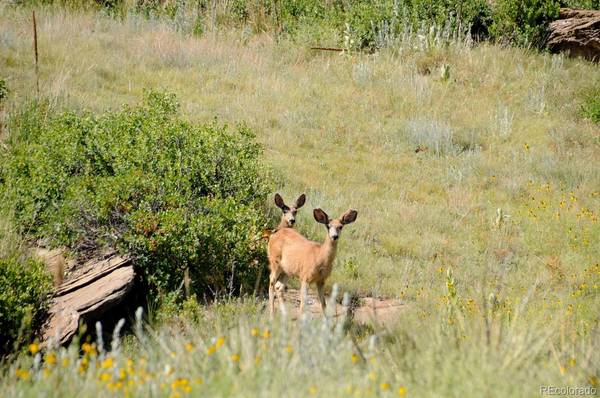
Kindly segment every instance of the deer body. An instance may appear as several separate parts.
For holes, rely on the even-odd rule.
[[[337,247],[337,242],[334,242],[327,236],[323,244],[309,240],[300,234],[296,230],[289,228],[277,231],[269,242],[269,253],[276,253],[276,257],[273,258],[276,270],[283,274],[290,276],[297,276],[301,281],[305,281],[309,283],[317,283],[326,280],[331,273]]]
[[[277,284],[282,278],[284,284],[288,276],[297,276],[301,283],[301,301],[300,308],[303,312],[308,285],[312,283],[316,283],[319,299],[324,313],[326,306],[324,292],[325,282],[332,272],[333,264],[337,250],[337,240],[343,225],[353,222],[358,214],[355,210],[349,210],[338,219],[332,220],[320,209],[314,209],[314,216],[317,221],[327,226],[328,232],[322,244],[309,240],[293,229],[287,228],[279,230],[271,236],[268,246],[268,253],[270,268],[269,303],[271,317],[274,312],[274,296]],[[279,299],[283,304],[283,296],[279,294]]]

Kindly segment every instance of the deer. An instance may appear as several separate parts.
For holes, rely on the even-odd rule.
[[[287,206],[280,194],[276,192],[274,199],[276,206],[280,208],[282,212],[280,223],[274,230],[265,230],[263,236],[269,240],[271,235],[284,228],[292,228],[295,224],[297,211],[305,204],[306,196],[304,193],[300,195],[292,206]],[[279,295],[288,290],[284,280],[276,282],[276,289]]]
[[[275,292],[280,290],[276,285],[282,277],[284,281],[290,276],[298,277],[301,283],[300,294],[300,312],[303,313],[309,284],[316,284],[319,299],[324,316],[326,306],[324,290],[325,283],[332,271],[339,237],[344,226],[355,221],[358,213],[353,209],[349,209],[336,219],[332,219],[321,208],[315,208],[313,212],[314,219],[327,228],[327,235],[322,243],[309,240],[292,228],[284,228],[276,231],[270,238],[268,245],[268,257],[270,269],[269,284],[269,308],[271,319],[274,314],[274,300]],[[284,302],[283,295],[277,294],[282,306]]]

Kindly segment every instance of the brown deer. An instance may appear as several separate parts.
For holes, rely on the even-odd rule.
[[[282,210],[282,216],[279,224],[275,230],[265,230],[263,236],[270,240],[270,236],[279,230],[285,228],[292,228],[295,224],[297,211],[305,204],[306,196],[304,193],[297,198],[294,205],[290,207],[291,206],[286,205],[283,199],[279,193],[276,193],[274,199],[276,206]],[[285,280],[281,280],[276,283],[276,289],[279,295],[286,291],[287,287],[285,284]]]
[[[289,276],[297,276],[301,283],[300,293],[301,297],[300,311],[303,312],[309,284],[316,283],[319,300],[324,314],[326,306],[324,291],[325,282],[331,273],[336,253],[338,240],[343,226],[355,222],[357,215],[357,211],[352,209],[348,210],[337,219],[331,219],[322,209],[314,209],[313,214],[316,221],[326,226],[327,234],[323,243],[316,242],[309,240],[291,228],[284,228],[277,231],[271,236],[268,245],[268,254],[270,269],[269,292],[269,306],[271,318],[274,313],[274,301],[275,291],[280,290],[276,285],[281,277],[284,281]],[[278,294],[279,299],[283,305],[283,294]]]

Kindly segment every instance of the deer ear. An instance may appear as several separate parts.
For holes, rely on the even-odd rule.
[[[357,217],[357,211],[352,209],[348,209],[340,218],[341,223],[345,225],[351,223],[355,221]]]
[[[286,206],[282,198],[279,193],[276,193],[274,198],[276,206],[283,210]]]
[[[329,222],[329,218],[328,216],[322,209],[318,208],[313,210],[313,214],[316,221],[323,224],[327,225]]]
[[[300,208],[305,204],[306,198],[306,197],[304,193],[297,198],[295,206],[297,210],[298,209]]]

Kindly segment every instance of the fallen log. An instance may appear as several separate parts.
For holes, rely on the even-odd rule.
[[[547,42],[547,46],[549,50],[556,53],[561,52],[567,53],[570,57],[580,57],[597,62],[600,61],[600,11],[594,10],[582,10],[566,8],[560,9],[560,16],[558,20],[552,22],[549,26],[549,30],[550,34]]]

